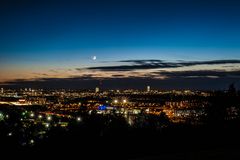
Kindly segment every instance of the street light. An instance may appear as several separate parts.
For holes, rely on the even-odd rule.
[[[34,142],[34,140],[32,138],[30,141],[30,144],[33,144]]]
[[[77,117],[76,120],[79,122],[82,120],[81,117]]]
[[[47,128],[51,125],[48,123],[46,123],[45,126]]]
[[[34,113],[32,113],[31,112],[30,117],[34,117]]]
[[[47,118],[47,120],[51,121],[49,120],[53,119],[49,116]]]

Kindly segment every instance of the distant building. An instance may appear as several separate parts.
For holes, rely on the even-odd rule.
[[[95,89],[95,93],[99,93],[100,90],[99,87],[96,87]]]
[[[151,89],[150,86],[147,86],[147,92],[150,92]]]

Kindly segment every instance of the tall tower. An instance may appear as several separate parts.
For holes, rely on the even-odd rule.
[[[99,87],[96,87],[95,89],[95,93],[99,93],[100,90]]]
[[[147,92],[150,92],[151,89],[150,86],[147,86]]]

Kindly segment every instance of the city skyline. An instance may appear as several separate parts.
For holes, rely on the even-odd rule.
[[[234,83],[239,89],[240,67],[240,42],[239,21],[240,13],[239,9],[240,3],[236,1],[219,0],[200,1],[182,0],[184,1],[171,0],[166,2],[153,0],[147,1],[142,0],[138,1],[134,0],[112,1],[107,0],[99,2],[94,0],[90,1],[48,1],[34,2],[26,0],[22,1],[1,1],[0,10],[1,23],[0,34],[0,87],[10,87],[63,88],[95,88],[101,81],[103,88],[117,89],[126,88],[144,88],[148,85],[157,89],[227,89],[229,84]]]

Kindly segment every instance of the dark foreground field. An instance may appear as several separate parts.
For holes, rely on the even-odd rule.
[[[52,131],[48,139],[44,140],[37,145],[32,147],[22,147],[13,145],[7,141],[2,140],[1,146],[2,148],[2,153],[10,157],[14,155],[23,158],[51,158],[55,159],[59,158],[68,159],[124,159],[143,160],[148,159],[152,160],[159,159],[224,159],[240,159],[240,150],[239,131],[234,127],[205,127],[207,126],[196,127],[183,125],[179,126],[179,125],[157,130],[159,131],[148,129],[131,129],[123,127],[108,129],[106,132],[96,128],[86,127],[84,130],[80,129],[73,129],[68,132],[61,132],[60,130]]]

